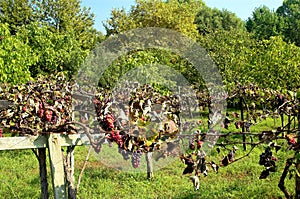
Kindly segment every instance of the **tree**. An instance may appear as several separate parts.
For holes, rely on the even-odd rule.
[[[220,10],[215,8],[213,9],[206,6],[203,6],[199,12],[198,13],[195,19],[195,23],[197,24],[197,28],[200,34],[207,34],[217,30],[231,30],[229,29],[243,30],[244,28],[244,22],[233,13],[227,10]]]
[[[252,37],[252,35],[245,31],[232,29],[228,31],[224,30],[217,30],[200,38],[198,42],[208,51],[208,53],[212,58],[214,62],[218,67],[219,71],[222,76],[224,84],[226,85],[229,90],[235,87],[235,83],[237,80],[243,83],[250,82],[247,76],[244,72],[245,66],[248,62],[249,56],[247,56],[251,54],[252,48],[255,44],[255,41]]]
[[[279,16],[283,18],[284,24],[283,34],[286,41],[288,41],[295,42],[296,46],[300,46],[300,11],[299,9],[300,5],[300,1],[298,0],[284,0],[283,5],[278,8],[276,12]]]
[[[82,49],[93,49],[96,44],[97,31],[93,28],[94,22],[94,14],[91,13],[89,9],[85,7],[81,7],[80,0],[69,0],[71,1],[63,0],[10,0],[6,1],[4,0],[0,0],[0,20],[4,23],[8,23],[12,34],[16,34],[19,28],[32,22],[37,22],[41,25],[45,24],[53,28],[50,30],[53,32],[66,33],[72,33],[79,42]]]
[[[28,62],[27,69],[28,67],[32,77],[36,77],[40,73],[52,73],[55,71],[68,71],[69,75],[74,75],[88,53],[92,49],[96,46],[97,42],[101,42],[104,37],[93,28],[94,20],[94,16],[87,7],[81,8],[80,1],[76,0],[67,1],[65,0],[12,0],[6,1],[0,0],[0,21],[7,24],[11,34],[16,36],[31,49],[31,53],[35,56],[35,62]],[[23,57],[24,61],[29,57]]]
[[[129,13],[126,13],[125,10],[113,10],[111,14],[111,18],[107,20],[104,24],[106,31],[108,36],[130,30],[131,29],[145,27],[158,27],[172,29],[180,32],[194,39],[197,35],[197,31],[196,26],[194,22],[195,17],[198,11],[204,4],[202,1],[186,1],[170,0],[166,2],[159,0],[152,1],[146,0],[137,0],[136,5],[132,7]]]
[[[272,36],[279,36],[283,37],[285,41],[290,42],[294,42],[298,47],[300,44],[300,13],[299,9],[300,5],[300,0],[285,0],[281,6],[275,12],[270,10],[268,7],[264,6],[255,9],[252,15],[252,17],[248,18],[246,23],[246,27],[249,32],[253,32],[258,39],[268,39]]]
[[[41,26],[37,23],[32,23],[22,28],[18,33],[19,37],[28,43],[32,49],[32,51],[37,60],[38,61],[28,67],[32,76],[35,77],[39,74],[49,74],[58,71],[67,71],[71,75],[75,74],[78,69],[80,65],[88,54],[89,50],[83,50],[80,45],[80,42],[76,38],[73,33],[54,33],[51,31],[51,27],[47,26],[48,25]]]
[[[202,85],[204,84],[203,80],[196,69],[185,59],[171,52],[163,50],[153,49],[138,51],[134,51],[128,54],[122,56],[117,59],[113,63],[103,74],[100,79],[101,87],[108,88],[113,88],[124,75],[129,79],[136,78],[143,79],[139,73],[145,74],[145,76],[150,74],[153,75],[146,78],[152,83],[163,84],[168,84],[170,85],[175,84],[176,78],[179,78],[176,73],[177,72],[183,75],[191,84],[195,84]],[[174,70],[172,73],[171,69],[165,69],[159,65],[168,67]],[[95,58],[89,55],[89,59],[95,59]],[[140,68],[136,71],[131,69]],[[126,73],[132,70],[133,73]],[[142,68],[146,66],[146,70]],[[169,82],[165,82],[167,78]],[[88,64],[89,60],[85,63]]]
[[[300,48],[293,44],[286,43],[281,37],[272,37],[268,40],[263,40],[258,42],[255,47],[252,51],[252,55],[249,59],[250,61],[247,67],[246,75],[253,80],[252,81],[261,87],[266,88],[271,88],[275,90],[295,90],[299,87],[300,75],[300,71],[299,67],[300,61]]]
[[[7,23],[12,34],[15,35],[19,27],[23,25],[29,24],[31,22],[35,20],[33,10],[33,5],[31,1],[25,0],[0,0],[0,21],[3,23]]]
[[[267,39],[258,41],[254,39],[252,34],[242,31],[239,32],[234,30],[228,31],[223,30],[208,34],[198,41],[206,49],[218,67],[223,79],[224,84],[225,84],[230,92],[235,86],[236,80],[242,84],[255,84],[263,88],[294,90],[299,86],[300,76],[299,62],[300,48],[292,44],[286,42],[280,37],[271,37],[268,41]]]
[[[169,29],[177,31],[192,39],[196,39],[198,32],[194,20],[199,8],[205,4],[201,1],[183,1],[173,0],[167,1],[157,0],[153,1],[143,0],[138,0],[127,14],[124,9],[111,11],[111,18],[107,20],[104,25],[107,33],[107,37],[131,30],[132,29],[147,27],[157,27]],[[202,79],[195,75],[195,68],[186,60],[170,52],[156,49],[147,49],[142,52],[140,51],[131,53],[122,57],[114,62],[112,67],[106,71],[101,82],[103,85],[110,86],[132,68],[142,65],[148,65],[155,68],[154,65],[158,63],[169,66],[178,71],[186,77],[192,82],[200,83]]]
[[[284,25],[283,22],[282,17],[278,16],[276,12],[272,11],[267,7],[266,6],[262,6],[262,7],[257,8],[253,11],[252,16],[247,19],[246,23],[246,27],[249,32],[253,32],[256,38],[261,39],[268,39],[272,36],[278,36],[282,35],[282,30]]]
[[[85,7],[81,8],[80,0],[36,0],[35,6],[33,8],[35,12],[40,23],[45,23],[52,28],[52,32],[67,33],[75,34],[74,35],[77,41],[79,41],[80,45],[83,50],[88,49],[93,49],[96,44],[96,39],[97,31],[93,28],[94,22],[94,14],[91,13],[89,9]]]

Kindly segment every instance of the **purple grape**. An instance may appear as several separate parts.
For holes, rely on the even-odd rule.
[[[136,168],[140,166],[140,161],[142,154],[142,152],[140,151],[135,151],[132,153],[132,157],[131,162],[133,167]]]
[[[130,159],[129,152],[126,150],[119,148],[119,152],[123,157],[124,160],[126,160]]]

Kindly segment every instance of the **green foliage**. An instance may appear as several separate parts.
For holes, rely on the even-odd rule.
[[[300,1],[298,0],[283,0],[283,5],[278,8],[276,12],[277,12],[278,16],[282,17],[284,21],[283,33],[284,37],[287,41],[295,42],[296,46],[300,46],[300,13],[299,9],[300,5]]]
[[[47,74],[59,71],[68,71],[70,76],[75,75],[80,65],[88,54],[90,50],[94,48],[97,43],[103,40],[103,36],[92,27],[94,23],[94,15],[90,13],[89,9],[81,7],[79,0],[70,0],[72,1],[61,0],[57,1],[53,0],[35,0],[31,1],[25,0],[14,0],[4,1],[0,0],[0,21],[6,25],[1,24],[3,30],[9,30],[11,36],[5,36],[1,43],[3,52],[1,56],[4,61],[0,68],[14,68],[0,71],[1,77],[1,82],[10,82],[14,83],[27,81],[30,76],[35,77],[39,74]]]
[[[33,52],[37,60],[37,62],[29,67],[32,76],[34,77],[40,74],[47,74],[52,73],[58,71],[68,71],[70,75],[76,73],[80,65],[88,54],[88,50],[83,50],[80,46],[80,42],[75,38],[74,33],[71,32],[67,34],[58,32],[54,34],[51,30],[51,27],[47,26],[48,25],[41,26],[37,23],[32,23],[23,28],[17,33],[23,40],[27,41],[30,46],[33,50]]]
[[[198,12],[205,4],[201,1],[181,1],[175,0],[167,1],[155,0],[157,1],[140,0],[136,1],[136,5],[132,6],[131,10],[127,13],[123,10],[113,10],[111,13],[111,18],[107,20],[104,25],[107,32],[107,36],[111,36],[126,31],[137,28],[150,27],[156,27],[165,28],[177,31],[195,40],[198,36],[197,24],[193,23]],[[101,80],[101,86],[107,86],[109,87],[126,73],[135,67],[148,65],[152,69],[157,71],[158,70],[155,64],[161,64],[170,67],[183,75],[188,79],[190,83],[196,83],[202,85],[203,81],[194,67],[186,60],[170,52],[163,51],[163,50],[152,49],[150,50],[132,52],[128,55],[124,55],[114,62],[111,67],[107,70]],[[174,74],[170,74],[169,77],[173,75]]]
[[[222,30],[229,30],[233,29],[238,30],[243,30],[245,29],[243,21],[239,18],[233,13],[227,10],[220,10],[215,8],[213,9],[206,6],[203,6],[199,11],[195,19],[195,22],[197,26],[197,28],[200,34],[208,34],[215,31]]]
[[[253,39],[253,35],[243,31],[238,31],[232,30],[230,31],[218,31],[207,35],[199,40],[200,44],[205,47],[212,58],[219,68],[219,71],[223,77],[223,81],[229,91],[235,87],[235,82],[238,81],[243,84],[247,84],[250,83],[255,84],[263,88],[295,90],[299,85],[299,76],[300,72],[299,65],[299,58],[300,48],[292,44],[287,43],[280,37],[272,37],[268,40],[257,41]]]
[[[255,43],[250,34],[245,31],[238,31],[233,29],[228,31],[222,30],[216,31],[210,34],[205,35],[204,37],[200,38],[198,42],[206,49],[219,69],[220,74],[222,75],[224,84],[227,86],[227,89],[231,89],[235,87],[235,81],[238,80],[243,83],[250,81],[247,76],[244,72],[245,66],[249,61],[249,56]]]
[[[15,84],[19,82],[25,82],[29,80],[31,76],[29,70],[31,65],[35,64],[37,60],[34,55],[32,50],[27,42],[22,41],[22,39],[17,36],[14,36],[10,34],[9,24],[0,24],[0,82],[5,83],[10,83]]]
[[[261,39],[268,39],[272,36],[277,36],[282,35],[282,29],[284,25],[283,22],[282,18],[278,16],[276,12],[272,11],[267,7],[266,6],[262,6],[262,7],[257,8],[253,11],[252,16],[247,19],[246,23],[246,27],[249,32],[253,32],[254,33],[256,38]]]
[[[0,12],[1,10],[0,20],[4,23],[8,23],[12,34],[15,35],[18,31],[21,26],[27,25],[33,22],[36,22],[40,24],[46,24],[52,28],[50,30],[55,33],[55,32],[66,33],[73,32],[76,39],[80,44],[81,49],[91,49],[95,46],[96,42],[96,38],[97,32],[93,27],[94,23],[94,14],[92,14],[88,8],[84,7],[82,8],[79,0],[45,0],[34,0],[30,1],[26,0],[0,0]]]
[[[283,37],[285,41],[295,43],[298,47],[300,44],[300,18],[299,20],[300,13],[299,9],[300,5],[300,0],[285,0],[281,6],[275,12],[270,10],[268,7],[264,6],[257,8],[253,11],[252,17],[248,18],[246,25],[246,27],[249,32],[253,32],[258,39],[268,39],[272,36],[279,36]]]
[[[161,83],[165,82],[164,78],[165,79],[176,81],[176,74],[170,70],[176,71],[184,76],[190,83],[203,85],[203,80],[196,70],[188,61],[173,53],[161,50],[153,49],[148,50],[132,52],[130,54],[121,56],[121,57],[114,61],[112,65],[105,71],[101,77],[100,81],[102,87],[110,88],[116,84],[125,74],[136,67],[140,67],[140,73],[142,67],[146,67],[148,71],[144,74],[152,74],[153,76],[147,78],[153,83],[157,82]],[[159,71],[163,68],[158,66],[163,66],[171,68],[169,70]],[[130,74],[131,76],[134,74]],[[172,83],[172,81],[168,83]],[[130,78],[127,79],[130,80]]]
[[[93,28],[94,22],[94,14],[91,13],[90,10],[85,7],[81,8],[80,1],[81,0],[36,0],[35,5],[33,8],[37,16],[39,23],[43,24],[45,23],[53,29],[51,29],[54,33],[58,32],[61,34],[67,34],[71,33],[76,39],[79,43],[81,48],[84,50],[89,49],[93,49],[96,44],[96,39],[97,31]]]
[[[280,89],[292,89],[299,86],[297,85],[299,70],[296,66],[298,65],[298,48],[294,45],[284,42],[289,40],[296,41],[287,38],[292,37],[296,39],[296,33],[292,36],[287,36],[284,32],[293,33],[289,30],[284,31],[287,27],[292,27],[297,31],[297,20],[296,23],[296,28],[286,22],[291,16],[297,16],[296,7],[297,1],[288,1],[284,2],[285,7],[283,14],[278,14],[283,8],[277,10],[277,12],[273,12],[265,6],[255,9],[252,16],[247,20],[246,25],[232,13],[226,10],[211,9],[202,2],[190,1],[137,1],[136,5],[132,7],[128,14],[123,10],[113,10],[111,18],[107,20],[105,25],[107,32],[107,36],[120,33],[134,28],[155,26],[156,27],[169,28],[183,33],[192,38],[197,38],[199,43],[206,49],[218,67],[223,79],[223,81],[229,90],[235,86],[235,80],[243,84],[253,83],[265,88]],[[203,84],[202,80],[198,81],[199,77],[192,66],[190,64],[179,59],[175,56],[162,51],[154,53],[149,52],[131,52],[137,55],[128,55],[121,58],[113,64],[111,71],[107,70],[107,80],[101,81],[105,84],[114,82],[129,70],[141,64],[149,64],[158,63],[170,65],[189,78],[190,82],[194,83]],[[184,21],[181,16],[182,9],[185,9],[186,18],[189,22]],[[195,30],[199,32],[195,36]],[[246,26],[248,32],[244,31]],[[280,39],[280,35],[284,40]]]
[[[137,0],[136,5],[132,7],[129,13],[126,13],[125,10],[113,10],[111,13],[111,17],[104,25],[107,32],[107,36],[120,33],[134,28],[149,27],[158,27],[172,29],[180,32],[194,39],[197,35],[197,31],[196,26],[194,22],[195,17],[198,11],[204,4],[202,1],[183,1],[171,0],[166,2],[161,0],[150,1],[148,0]],[[182,16],[184,13],[184,17]]]
[[[289,44],[285,42],[279,37],[271,37],[270,40],[263,40],[257,43],[251,54],[250,61],[248,65],[246,65],[246,71],[244,75],[249,77],[250,80],[260,86],[266,88],[271,88],[277,90],[285,89],[290,90],[294,90],[299,87],[300,75],[300,70],[299,66],[300,62],[300,48],[293,44]]]
[[[3,23],[7,23],[10,29],[10,31],[14,36],[18,30],[18,28],[31,22],[35,20],[35,18],[33,8],[31,1],[25,0],[0,0],[0,13],[1,13],[0,17],[0,21]]]

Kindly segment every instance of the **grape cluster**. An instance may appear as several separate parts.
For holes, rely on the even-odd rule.
[[[180,158],[182,161],[186,166],[186,167],[183,172],[183,174],[188,174],[193,173],[194,170],[196,165],[195,161],[193,159],[192,155],[190,154],[186,156],[185,156],[181,154],[180,157]]]
[[[132,152],[132,156],[131,161],[133,167],[136,168],[140,166],[140,160],[142,156],[143,152],[142,154],[142,151],[139,150],[137,151]]]
[[[278,160],[272,154],[271,148],[269,147],[268,146],[265,150],[260,156],[259,164],[264,166],[265,168],[264,172],[263,170],[259,178],[262,179],[263,179],[267,178],[270,173],[271,172],[275,172],[276,170],[276,165],[275,161]]]
[[[119,148],[119,152],[122,156],[124,160],[126,160],[130,159],[130,152],[127,150],[126,150]]]

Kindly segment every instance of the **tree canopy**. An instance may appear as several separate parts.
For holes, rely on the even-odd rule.
[[[63,0],[7,0],[9,1],[0,0],[0,20],[2,24],[1,29],[1,35],[0,48],[3,52],[15,49],[12,53],[2,53],[0,59],[3,69],[11,68],[15,71],[12,76],[9,71],[3,70],[1,82],[14,83],[19,81],[23,82],[30,77],[35,77],[39,74],[49,74],[58,71],[66,71],[71,75],[75,74],[80,65],[88,54],[96,45],[101,35],[96,30],[93,26],[94,22],[94,16],[89,9],[81,7],[79,0],[73,0],[69,1]]]
[[[253,11],[252,16],[252,17],[247,19],[246,23],[246,27],[249,32],[253,32],[258,39],[268,39],[272,36],[278,36],[282,34],[282,29],[284,25],[283,22],[282,18],[278,16],[276,12],[272,11],[267,7],[266,6],[262,6],[262,7],[257,8]]]
[[[132,6],[130,11],[127,14],[124,9],[118,10],[112,10],[110,19],[107,20],[104,24],[107,32],[107,36],[120,33],[134,28],[149,27],[158,27],[172,29],[180,32],[190,37],[195,38],[197,35],[197,28],[194,22],[195,17],[198,11],[204,4],[202,1],[197,1],[193,0],[189,1],[184,1],[172,0],[166,1],[156,0],[152,1],[144,0],[137,0],[136,5]]]
[[[11,36],[9,26],[6,22],[5,24],[0,24],[0,82],[11,83],[15,84],[19,82],[24,82],[29,80],[31,76],[29,69],[31,65],[35,64],[37,61],[33,54],[33,52],[30,46],[22,41],[22,39],[17,36]]]
[[[284,0],[282,6],[279,7],[276,12],[277,13],[279,17],[281,17],[284,23],[283,29],[282,31],[284,38],[288,41],[295,42],[296,46],[300,46],[300,10],[299,12],[300,5],[300,1],[298,0]]]
[[[219,30],[228,30],[228,31],[232,29],[240,30],[245,29],[243,21],[239,18],[233,13],[229,11],[224,9],[220,10],[216,8],[213,9],[206,6],[203,6],[198,12],[196,16],[195,21],[198,30],[200,34],[206,34]]]
[[[222,76],[225,84],[229,89],[234,87],[236,81],[247,84],[252,83],[264,87],[275,89],[291,89],[297,86],[297,82],[299,69],[295,67],[298,63],[297,56],[299,48],[296,46],[285,42],[290,42],[283,34],[286,22],[275,12],[264,6],[254,10],[252,18],[249,18],[245,23],[234,14],[226,10],[213,9],[206,6],[204,2],[200,1],[137,1],[128,13],[123,10],[113,10],[111,14],[111,18],[106,21],[105,25],[107,32],[107,36],[113,35],[139,27],[160,27],[172,29],[180,32],[194,39],[204,47],[217,65]],[[174,67],[187,76],[189,80],[194,83],[199,83],[202,81],[194,81],[199,79],[189,62],[177,59],[172,55],[165,52],[152,50],[145,52],[135,52],[127,57],[125,56],[114,65],[115,69],[107,77],[120,77],[123,75],[116,71],[128,71],[134,66],[153,60]],[[185,19],[181,19],[184,12]],[[289,69],[293,68],[290,74]],[[183,7],[186,11],[182,12]]]
[[[161,1],[137,0],[128,12],[123,9],[115,9],[111,11],[111,16],[104,24],[106,35],[102,34],[93,27],[94,21],[94,14],[87,8],[81,6],[79,0],[68,1],[64,0],[0,0],[0,19],[1,23],[0,30],[0,64],[1,82],[10,83],[24,82],[40,74],[47,74],[59,71],[65,71],[71,76],[77,73],[80,66],[97,44],[107,38],[133,29],[145,27],[159,27],[177,31],[197,42],[204,47],[217,65],[227,87],[233,86],[235,81],[258,84],[265,87],[291,89],[298,86],[298,77],[299,71],[298,67],[299,37],[299,0],[285,0],[282,5],[275,11],[263,6],[255,9],[250,17],[244,22],[233,13],[228,11],[208,7],[202,0],[191,0],[187,1],[175,0]],[[173,53],[157,49],[149,49],[145,51],[131,52],[121,57],[114,62],[112,68],[107,70],[104,77],[110,77],[102,80],[101,85],[108,85],[118,80],[124,74],[135,67],[144,64],[154,65],[158,63],[172,67],[185,76],[192,82],[199,85],[202,81],[192,64],[185,59]]]
[[[253,32],[258,39],[268,39],[272,36],[279,36],[283,37],[285,41],[295,43],[298,47],[300,44],[300,11],[299,13],[300,1],[298,0],[284,0],[282,6],[278,7],[276,11],[271,11],[268,7],[264,6],[255,9],[253,12],[251,17],[249,17],[246,23],[246,27],[249,32]]]

